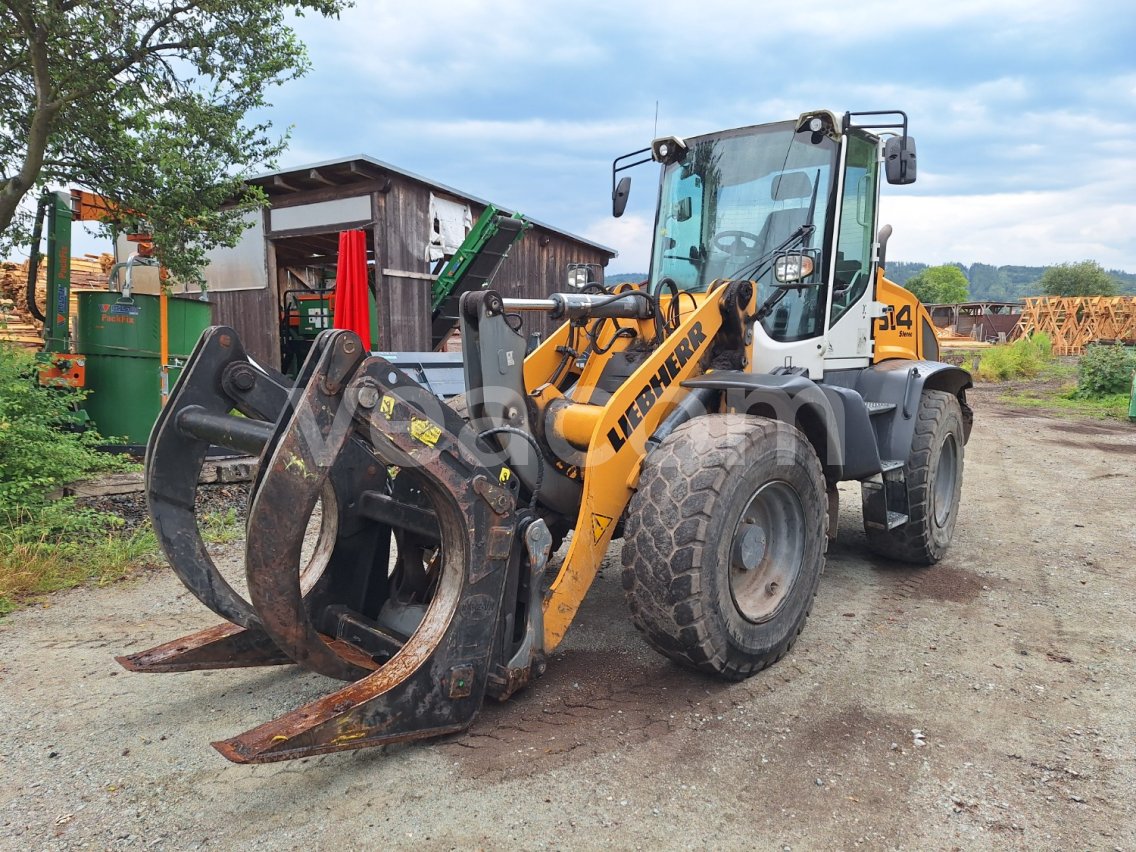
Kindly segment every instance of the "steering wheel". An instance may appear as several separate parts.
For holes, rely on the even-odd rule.
[[[759,237],[753,233],[739,230],[727,230],[715,234],[711,241],[714,248],[724,253],[732,255],[753,253],[759,244]]]

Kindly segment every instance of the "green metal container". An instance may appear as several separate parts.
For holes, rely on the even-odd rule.
[[[1128,415],[1131,421],[1136,422],[1136,372],[1134,372],[1132,379],[1132,384],[1130,400],[1130,405]]]
[[[102,435],[114,443],[137,446],[145,445],[161,406],[160,301],[158,296],[138,295],[126,299],[116,292],[79,292],[76,351],[85,356],[87,397],[84,407]],[[169,297],[168,305],[169,385],[171,389],[202,332],[212,323],[212,305],[201,300]]]

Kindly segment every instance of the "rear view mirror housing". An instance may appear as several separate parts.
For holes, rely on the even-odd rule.
[[[631,178],[627,176],[623,176],[619,181],[613,192],[612,199],[612,215],[617,218],[622,216],[625,210],[627,204],[631,182]]]
[[[890,137],[886,141],[884,147],[885,170],[887,182],[894,185],[907,185],[915,182],[917,173],[915,140],[908,135]]]

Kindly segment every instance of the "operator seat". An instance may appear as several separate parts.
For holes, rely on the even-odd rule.
[[[808,205],[789,208],[778,208],[770,212],[759,234],[758,244],[755,250],[755,256],[761,256],[774,249],[783,242],[807,220]],[[811,182],[806,174],[798,171],[784,173],[773,180],[770,191],[772,200],[776,202],[807,199],[811,198],[812,190]]]

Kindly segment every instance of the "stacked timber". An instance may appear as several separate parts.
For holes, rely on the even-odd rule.
[[[1110,341],[1136,342],[1136,297],[1070,297],[1042,296],[1024,299],[1026,306],[1019,324],[1021,334],[1045,333],[1052,339],[1054,355],[1081,355],[1088,344],[1099,340]]]
[[[0,262],[0,339],[28,348],[38,348],[42,343],[42,323],[35,319],[27,305],[27,282],[29,262]],[[71,258],[71,294],[69,314],[73,319],[77,314],[77,293],[81,291],[102,290],[106,288],[107,276],[114,262],[112,254],[98,254]],[[42,312],[46,301],[46,262],[41,259],[36,282],[36,302]]]

